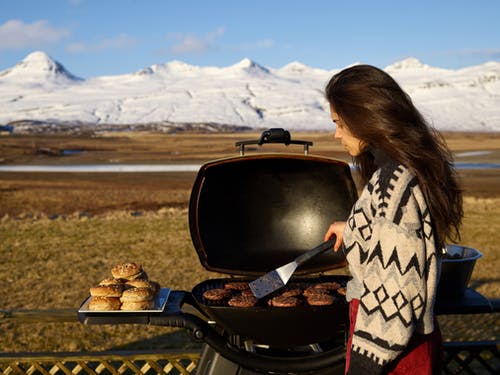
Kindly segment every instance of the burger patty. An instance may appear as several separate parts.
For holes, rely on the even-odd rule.
[[[325,306],[332,305],[339,298],[345,294],[345,288],[340,283],[334,282],[295,282],[291,283],[284,288],[259,301],[254,295],[250,288],[248,282],[228,281],[215,288],[204,291],[203,296],[207,303],[222,304],[227,306],[238,307],[266,306],[275,307],[294,307],[303,305],[318,306]]]
[[[295,297],[277,296],[268,301],[268,304],[270,304],[270,306],[277,307],[295,307],[300,305],[300,301],[299,299]]]
[[[290,289],[283,291],[280,295],[284,297],[295,297],[299,296],[303,293],[302,289],[298,288],[294,288],[296,289]]]
[[[324,282],[316,284],[313,287],[315,288],[331,290],[335,290],[341,287],[341,286],[339,283],[335,282]]]
[[[312,286],[311,286],[304,290],[303,295],[306,297],[308,297],[316,295],[324,294],[328,295],[329,293],[328,289]]]
[[[228,304],[229,306],[236,307],[251,307],[256,305],[258,301],[256,297],[250,296],[246,296],[238,295],[240,296],[235,296],[230,299],[229,298]]]
[[[241,296],[248,297],[255,297],[253,293],[250,289],[246,289],[241,291]]]
[[[203,293],[203,297],[208,300],[211,301],[221,301],[227,297],[229,296],[230,292],[228,289],[217,288],[215,289],[211,289],[207,290]]]
[[[315,295],[312,295],[307,298],[307,303],[312,306],[325,306],[330,305],[334,303],[335,299],[336,298],[331,295],[327,294],[319,294]]]
[[[224,287],[225,289],[242,291],[242,290],[246,290],[250,289],[249,286],[250,285],[246,282],[229,282],[224,285]]]

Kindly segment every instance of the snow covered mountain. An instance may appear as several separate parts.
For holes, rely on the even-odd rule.
[[[340,69],[330,71],[309,67],[299,62],[293,62],[279,69],[268,68],[248,59],[244,59],[236,64],[224,68],[194,66],[178,61],[154,65],[129,74],[95,77],[84,80],[70,73],[60,64],[43,52],[33,52],[15,66],[0,72],[0,123],[7,124],[22,120],[56,123],[66,126],[72,123],[84,124],[89,127],[110,124],[118,125],[175,123],[181,126],[203,123],[261,128],[281,127],[292,130],[332,130],[328,107],[323,90],[329,78]],[[411,96],[417,106],[437,129],[457,131],[500,131],[500,63],[493,62],[457,70],[448,70],[429,66],[412,57],[385,68]]]
[[[83,80],[75,76],[68,72],[60,63],[55,61],[43,52],[33,52],[15,66],[0,73],[0,82],[5,83],[21,84],[24,86],[43,86],[64,85]]]

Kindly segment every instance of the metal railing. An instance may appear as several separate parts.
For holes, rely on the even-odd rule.
[[[127,352],[119,351],[103,352],[39,353],[24,353],[0,354],[0,370],[3,375],[16,374],[39,374],[48,375],[71,374],[145,374],[162,374],[177,375],[192,374],[199,358],[199,353],[195,353],[155,351],[133,351]]]
[[[479,342],[454,342],[444,343],[444,353],[443,374],[451,374],[455,375],[462,374],[500,374],[500,359],[499,342],[491,341],[481,341]]]

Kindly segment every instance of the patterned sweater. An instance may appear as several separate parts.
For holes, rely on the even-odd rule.
[[[428,334],[434,331],[433,312],[436,290],[440,272],[440,262],[432,225],[427,205],[416,178],[407,168],[394,162],[386,160],[373,175],[354,206],[348,219],[344,234],[344,246],[352,277],[347,286],[347,300],[360,299],[352,343],[349,374],[380,374],[383,370],[383,366],[396,358],[405,348],[414,333]]]

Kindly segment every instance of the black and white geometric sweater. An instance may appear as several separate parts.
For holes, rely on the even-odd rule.
[[[352,343],[349,374],[377,374],[383,372],[383,366],[396,358],[405,348],[414,333],[429,334],[434,330],[433,313],[436,292],[440,271],[440,262],[432,225],[427,205],[416,178],[408,169],[401,165],[391,161],[383,164],[373,175],[354,206],[348,219],[343,238],[346,255],[352,277],[347,286],[347,300],[356,299],[360,301]]]

